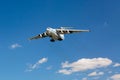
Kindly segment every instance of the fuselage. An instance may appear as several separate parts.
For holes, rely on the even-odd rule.
[[[55,41],[56,40],[61,40],[59,41],[64,40],[64,34],[61,34],[56,31],[57,30],[49,27],[48,27],[46,31],[47,35],[51,38],[51,40]]]

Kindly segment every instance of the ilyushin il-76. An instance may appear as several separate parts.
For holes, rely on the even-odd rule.
[[[88,32],[91,30],[83,30],[73,29],[66,27],[61,27],[57,29],[49,27],[48,27],[44,33],[40,34],[39,34],[36,36],[30,38],[30,40],[42,38],[48,37],[52,38],[50,40],[51,42],[55,42],[56,40],[60,41],[64,40],[64,34],[69,34],[83,32]]]

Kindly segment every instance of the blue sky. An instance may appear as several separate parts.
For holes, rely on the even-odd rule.
[[[60,80],[120,80],[120,26],[120,22],[119,24],[120,18],[120,4],[119,6],[120,1],[118,0],[112,1],[114,0],[56,0],[16,0],[5,0],[0,2],[0,32],[1,36],[0,41],[0,80],[53,80],[51,79]],[[50,43],[49,38],[40,39],[38,40],[28,41],[29,37],[36,35],[45,31],[47,27],[58,28],[62,26],[71,26],[77,29],[89,29],[92,31],[89,33],[83,33],[77,34],[65,35],[65,40],[60,42],[59,40],[54,43]]]

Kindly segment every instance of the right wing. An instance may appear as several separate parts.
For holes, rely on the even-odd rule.
[[[83,30],[71,29],[56,29],[57,32],[61,34],[69,34],[73,33],[86,32],[90,32],[90,30]]]
[[[29,38],[29,40],[37,39],[47,37],[49,36],[46,34],[46,32],[43,33],[33,37]]]

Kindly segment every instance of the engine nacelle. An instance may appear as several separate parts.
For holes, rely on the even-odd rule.
[[[47,33],[45,32],[41,35],[44,37],[48,36],[47,35]]]

